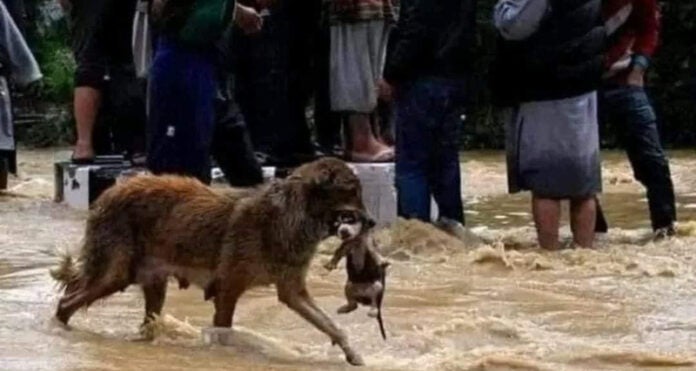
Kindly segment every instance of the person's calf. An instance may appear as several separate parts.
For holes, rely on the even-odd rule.
[[[559,233],[561,209],[560,200],[544,198],[534,195],[532,201],[532,210],[537,233],[538,241],[541,248],[549,250],[557,250],[559,247]]]
[[[102,102],[102,91],[93,87],[81,86],[75,89],[74,96],[74,113],[76,124],[77,139],[74,150],[73,157],[74,160],[87,160],[93,158],[95,154],[93,143],[93,135],[94,127]]]
[[[592,248],[595,240],[595,230],[597,214],[597,208],[596,198],[593,196],[583,198],[579,198],[571,199],[570,205],[571,223],[571,227],[573,235],[573,239],[575,244],[581,247],[588,248]]]

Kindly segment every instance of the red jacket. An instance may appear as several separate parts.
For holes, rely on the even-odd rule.
[[[607,72],[605,77],[620,82],[624,82],[628,72],[633,65],[639,65],[646,68],[658,45],[659,39],[659,19],[660,15],[657,0],[603,0],[603,15],[610,33],[610,42],[607,53]]]

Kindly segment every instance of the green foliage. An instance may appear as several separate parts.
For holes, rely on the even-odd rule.
[[[45,147],[69,143],[73,139],[74,124],[71,107],[73,93],[75,64],[69,43],[70,37],[66,18],[56,18],[55,8],[49,7],[56,4],[55,0],[26,0],[25,4],[28,18],[26,33],[27,40],[39,64],[44,77],[43,82],[43,88],[38,97],[26,98],[15,101],[15,105],[19,115],[24,117],[25,124],[15,126],[17,138],[22,144],[34,147]]]
[[[30,44],[44,75],[44,89],[41,98],[46,101],[54,103],[68,103],[72,100],[73,80],[75,64],[69,42],[70,37],[66,18],[48,21],[42,17],[36,17],[32,22],[28,37]],[[39,6],[46,1],[35,1],[34,6]],[[34,14],[41,14],[38,10]]]
[[[694,147],[696,140],[696,52],[693,39],[696,34],[696,1],[663,1],[662,6],[662,43],[654,60],[648,82],[662,126],[662,135],[665,142],[674,147]]]

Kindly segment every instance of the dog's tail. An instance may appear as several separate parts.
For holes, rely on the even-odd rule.
[[[58,283],[61,290],[65,290],[69,286],[79,281],[82,275],[80,266],[71,255],[66,252],[63,256],[60,257],[60,264],[54,269],[50,270],[51,277]]]
[[[377,319],[382,337],[386,342],[386,338],[387,339],[383,321],[382,314],[382,305],[385,289],[386,291],[386,268],[390,265],[387,261],[381,264],[381,278],[382,288],[381,292],[377,295],[377,308],[378,310],[377,315]]]

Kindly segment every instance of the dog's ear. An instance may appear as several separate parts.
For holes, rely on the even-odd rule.
[[[368,229],[372,229],[376,227],[377,224],[375,220],[369,216],[366,215],[366,220],[365,222],[368,228]]]
[[[359,219],[366,229],[372,229],[376,226],[376,222],[367,211],[363,210],[358,210],[360,211],[357,211],[359,215]]]

